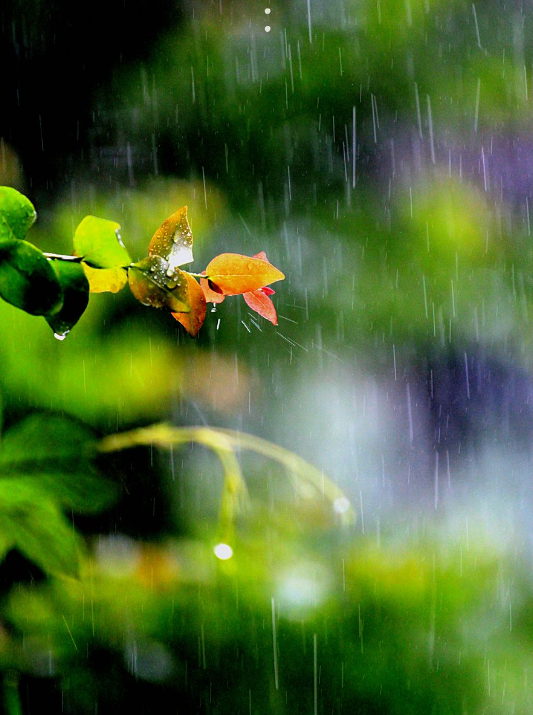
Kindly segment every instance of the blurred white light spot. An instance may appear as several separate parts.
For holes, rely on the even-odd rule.
[[[266,33],[270,32],[271,28],[268,24],[266,27],[265,25],[265,32],[268,32]]]
[[[323,565],[316,563],[304,562],[290,571],[280,574],[277,590],[277,602],[280,610],[287,618],[300,618],[307,612],[318,607],[323,603],[331,589],[331,575]]]
[[[346,497],[342,496],[334,500],[333,505],[334,511],[339,514],[345,513],[349,510],[350,506],[350,501]]]
[[[267,7],[267,9],[266,7],[264,11],[265,13],[265,14],[269,15],[271,13],[271,9]]]
[[[214,552],[216,557],[221,560],[226,560],[230,559],[233,555],[233,550],[228,544],[220,543],[214,547]]]

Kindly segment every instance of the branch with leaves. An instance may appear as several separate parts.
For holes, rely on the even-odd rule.
[[[134,264],[120,236],[120,224],[92,216],[85,217],[77,227],[73,239],[73,256],[45,253],[25,239],[36,218],[36,211],[27,197],[10,187],[0,187],[0,296],[6,301],[32,315],[44,316],[58,339],[64,339],[86,310],[90,293],[119,292],[128,283],[135,298],[145,305],[168,310],[192,337],[197,335],[205,319],[207,302],[220,303],[228,296],[242,294],[248,306],[275,325],[277,321],[276,311],[270,297],[274,292],[269,285],[284,278],[284,274],[269,262],[264,251],[250,257],[233,253],[224,253],[213,258],[201,274],[184,271],[181,266],[193,262],[193,235],[188,222],[186,205],[163,222],[150,241],[147,257]]]

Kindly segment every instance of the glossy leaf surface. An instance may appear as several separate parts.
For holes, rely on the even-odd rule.
[[[173,312],[173,317],[180,322],[191,336],[195,337],[198,333],[203,324],[206,314],[206,299],[203,290],[193,276],[184,272],[188,285],[188,292],[190,304],[190,311],[185,313]]]
[[[190,308],[187,279],[184,272],[177,269],[171,269],[167,261],[158,256],[151,256],[132,266],[129,270],[129,284],[133,294],[142,304],[156,308],[167,308],[174,312],[189,312]]]
[[[149,247],[148,252],[150,256],[159,256],[167,260],[171,269],[193,261],[193,236],[187,218],[187,206],[183,206],[166,220],[161,225],[152,238]]]
[[[36,212],[34,207],[27,197],[11,187],[4,186],[0,186],[0,241],[5,240],[16,239],[23,240],[36,218]]]
[[[14,240],[0,243],[0,296],[9,303],[33,315],[43,315],[50,314],[58,310],[62,304],[62,290],[56,272],[40,250],[31,244],[21,240]]]
[[[217,287],[226,295],[234,295],[257,290],[276,281],[281,280],[285,277],[283,273],[266,261],[261,259],[248,257],[239,254],[225,253],[214,258],[208,265],[206,269],[206,274],[211,283]]]
[[[86,216],[77,227],[73,240],[75,255],[82,257],[86,263],[95,268],[109,268],[124,267],[131,264],[131,258],[120,237],[119,231],[120,225],[115,222],[92,216]]]
[[[89,284],[81,264],[72,262],[57,260],[51,260],[50,262],[58,277],[63,293],[63,305],[59,311],[53,315],[45,318],[57,337],[64,337],[78,321],[87,307],[89,299]]]

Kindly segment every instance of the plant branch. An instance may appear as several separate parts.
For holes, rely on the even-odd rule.
[[[338,499],[345,507],[340,515],[344,525],[355,522],[355,512],[341,489],[322,472],[294,453],[253,435],[220,428],[192,427],[176,427],[163,423],[104,438],[99,445],[99,451],[106,453],[118,451],[140,445],[153,445],[165,448],[190,442],[202,444],[214,451],[222,462],[226,478],[226,488],[230,492],[241,487],[242,475],[234,454],[242,449],[258,454],[275,461],[283,467],[295,490],[304,497],[314,495],[335,505]],[[233,453],[233,459],[227,456]]]
[[[43,252],[45,257],[50,260],[60,260],[68,262],[74,262],[79,263],[84,259],[78,256],[58,254],[53,253]]]

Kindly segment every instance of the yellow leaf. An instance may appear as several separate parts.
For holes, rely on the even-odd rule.
[[[105,292],[118,293],[125,285],[128,278],[127,271],[123,268],[97,269],[93,268],[85,263],[81,263],[89,283],[91,293],[98,293]]]

